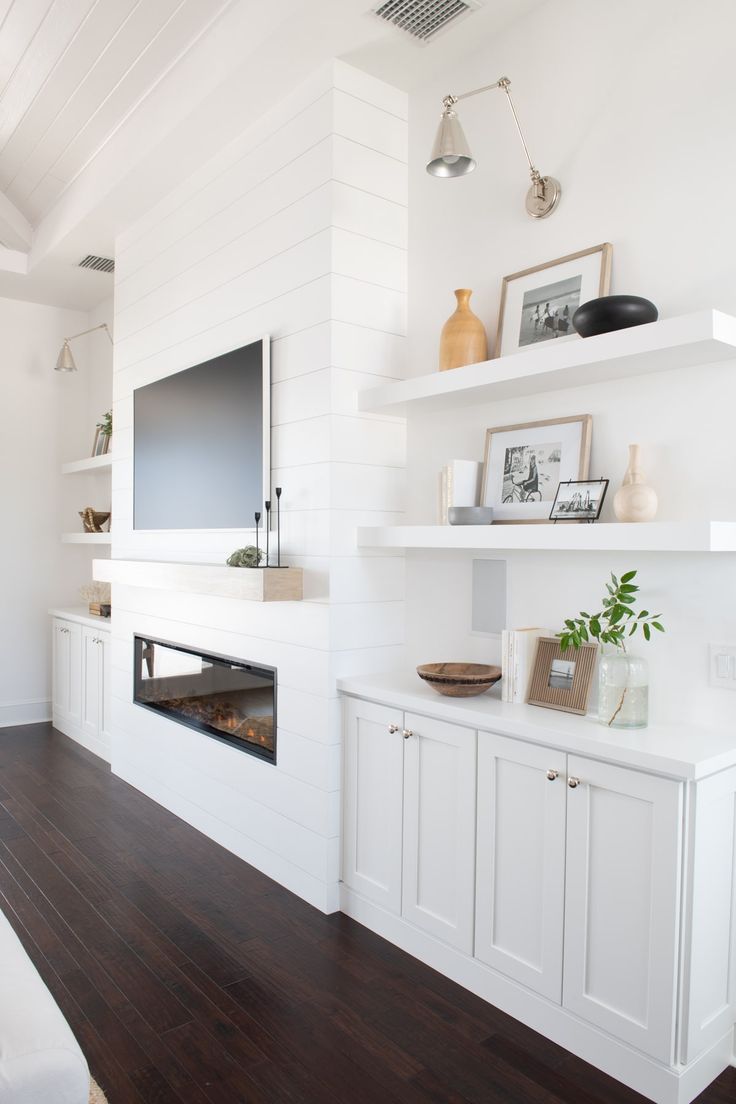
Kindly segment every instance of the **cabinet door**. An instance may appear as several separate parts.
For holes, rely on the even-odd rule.
[[[100,635],[100,702],[99,725],[100,736],[106,741],[108,748],[110,739],[109,726],[111,683],[111,658],[110,633],[104,630]]]
[[[82,635],[82,704],[81,723],[83,731],[92,738],[97,738],[100,732],[102,675],[102,655],[99,635],[93,628],[84,627]]]
[[[54,618],[53,627],[53,648],[52,701],[53,711],[63,719],[78,724],[81,718],[81,626],[77,623]]]
[[[406,713],[405,724],[411,735],[405,740],[404,781],[403,870],[402,915],[415,925],[468,953],[472,953],[473,944],[475,851],[476,733],[466,728]]]
[[[403,712],[389,707],[347,698],[345,705],[344,765],[345,777],[343,819],[343,882],[365,897],[398,914],[401,906],[401,841],[403,770]]]
[[[736,1019],[736,767],[697,782],[695,788],[690,930],[689,953],[686,959],[685,1051],[680,1060],[690,1062],[727,1033]]]
[[[682,822],[682,791],[678,782],[569,755],[568,760],[567,847],[563,1005],[586,1020],[667,1064],[674,1060],[674,1044]]]
[[[565,866],[566,758],[565,753],[484,732],[478,733],[478,810],[475,957],[559,1004],[562,998],[562,958]]]

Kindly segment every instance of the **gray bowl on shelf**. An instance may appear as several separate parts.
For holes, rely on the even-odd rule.
[[[450,525],[484,525],[491,524],[493,520],[493,508],[485,506],[457,506],[448,508],[448,520]]]

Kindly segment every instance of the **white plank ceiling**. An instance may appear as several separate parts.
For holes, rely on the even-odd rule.
[[[5,0],[0,0],[0,188],[32,223],[36,224],[164,75],[229,4],[229,0]]]

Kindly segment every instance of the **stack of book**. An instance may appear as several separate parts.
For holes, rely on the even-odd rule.
[[[475,506],[479,503],[480,484],[482,464],[474,461],[460,460],[451,460],[442,470],[439,477],[439,489],[438,518],[439,524],[448,524],[448,508],[455,506]]]
[[[502,631],[501,651],[502,680],[501,691],[502,701],[517,704],[527,701],[529,683],[535,659],[538,638],[555,635],[549,630],[537,627]]]

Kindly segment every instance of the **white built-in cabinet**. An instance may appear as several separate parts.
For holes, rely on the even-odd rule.
[[[448,974],[546,1033],[653,1099],[668,1104],[686,1104],[728,1063],[736,1018],[736,766],[690,781],[432,717],[355,697],[344,698],[344,738],[343,909]]]
[[[483,732],[479,739],[478,806],[478,848],[475,957],[656,1058],[669,1062],[673,1056],[676,996],[678,910],[681,851],[682,786],[675,781]]]
[[[94,624],[89,617],[77,617],[71,612],[66,616],[53,616],[52,621],[52,720],[54,727],[109,761],[110,635],[109,623]]]
[[[475,863],[475,742],[469,742],[465,728],[399,712],[384,706],[349,700],[345,747],[345,817],[344,882],[373,901],[401,915],[416,926],[466,952],[473,950],[473,890]]]

